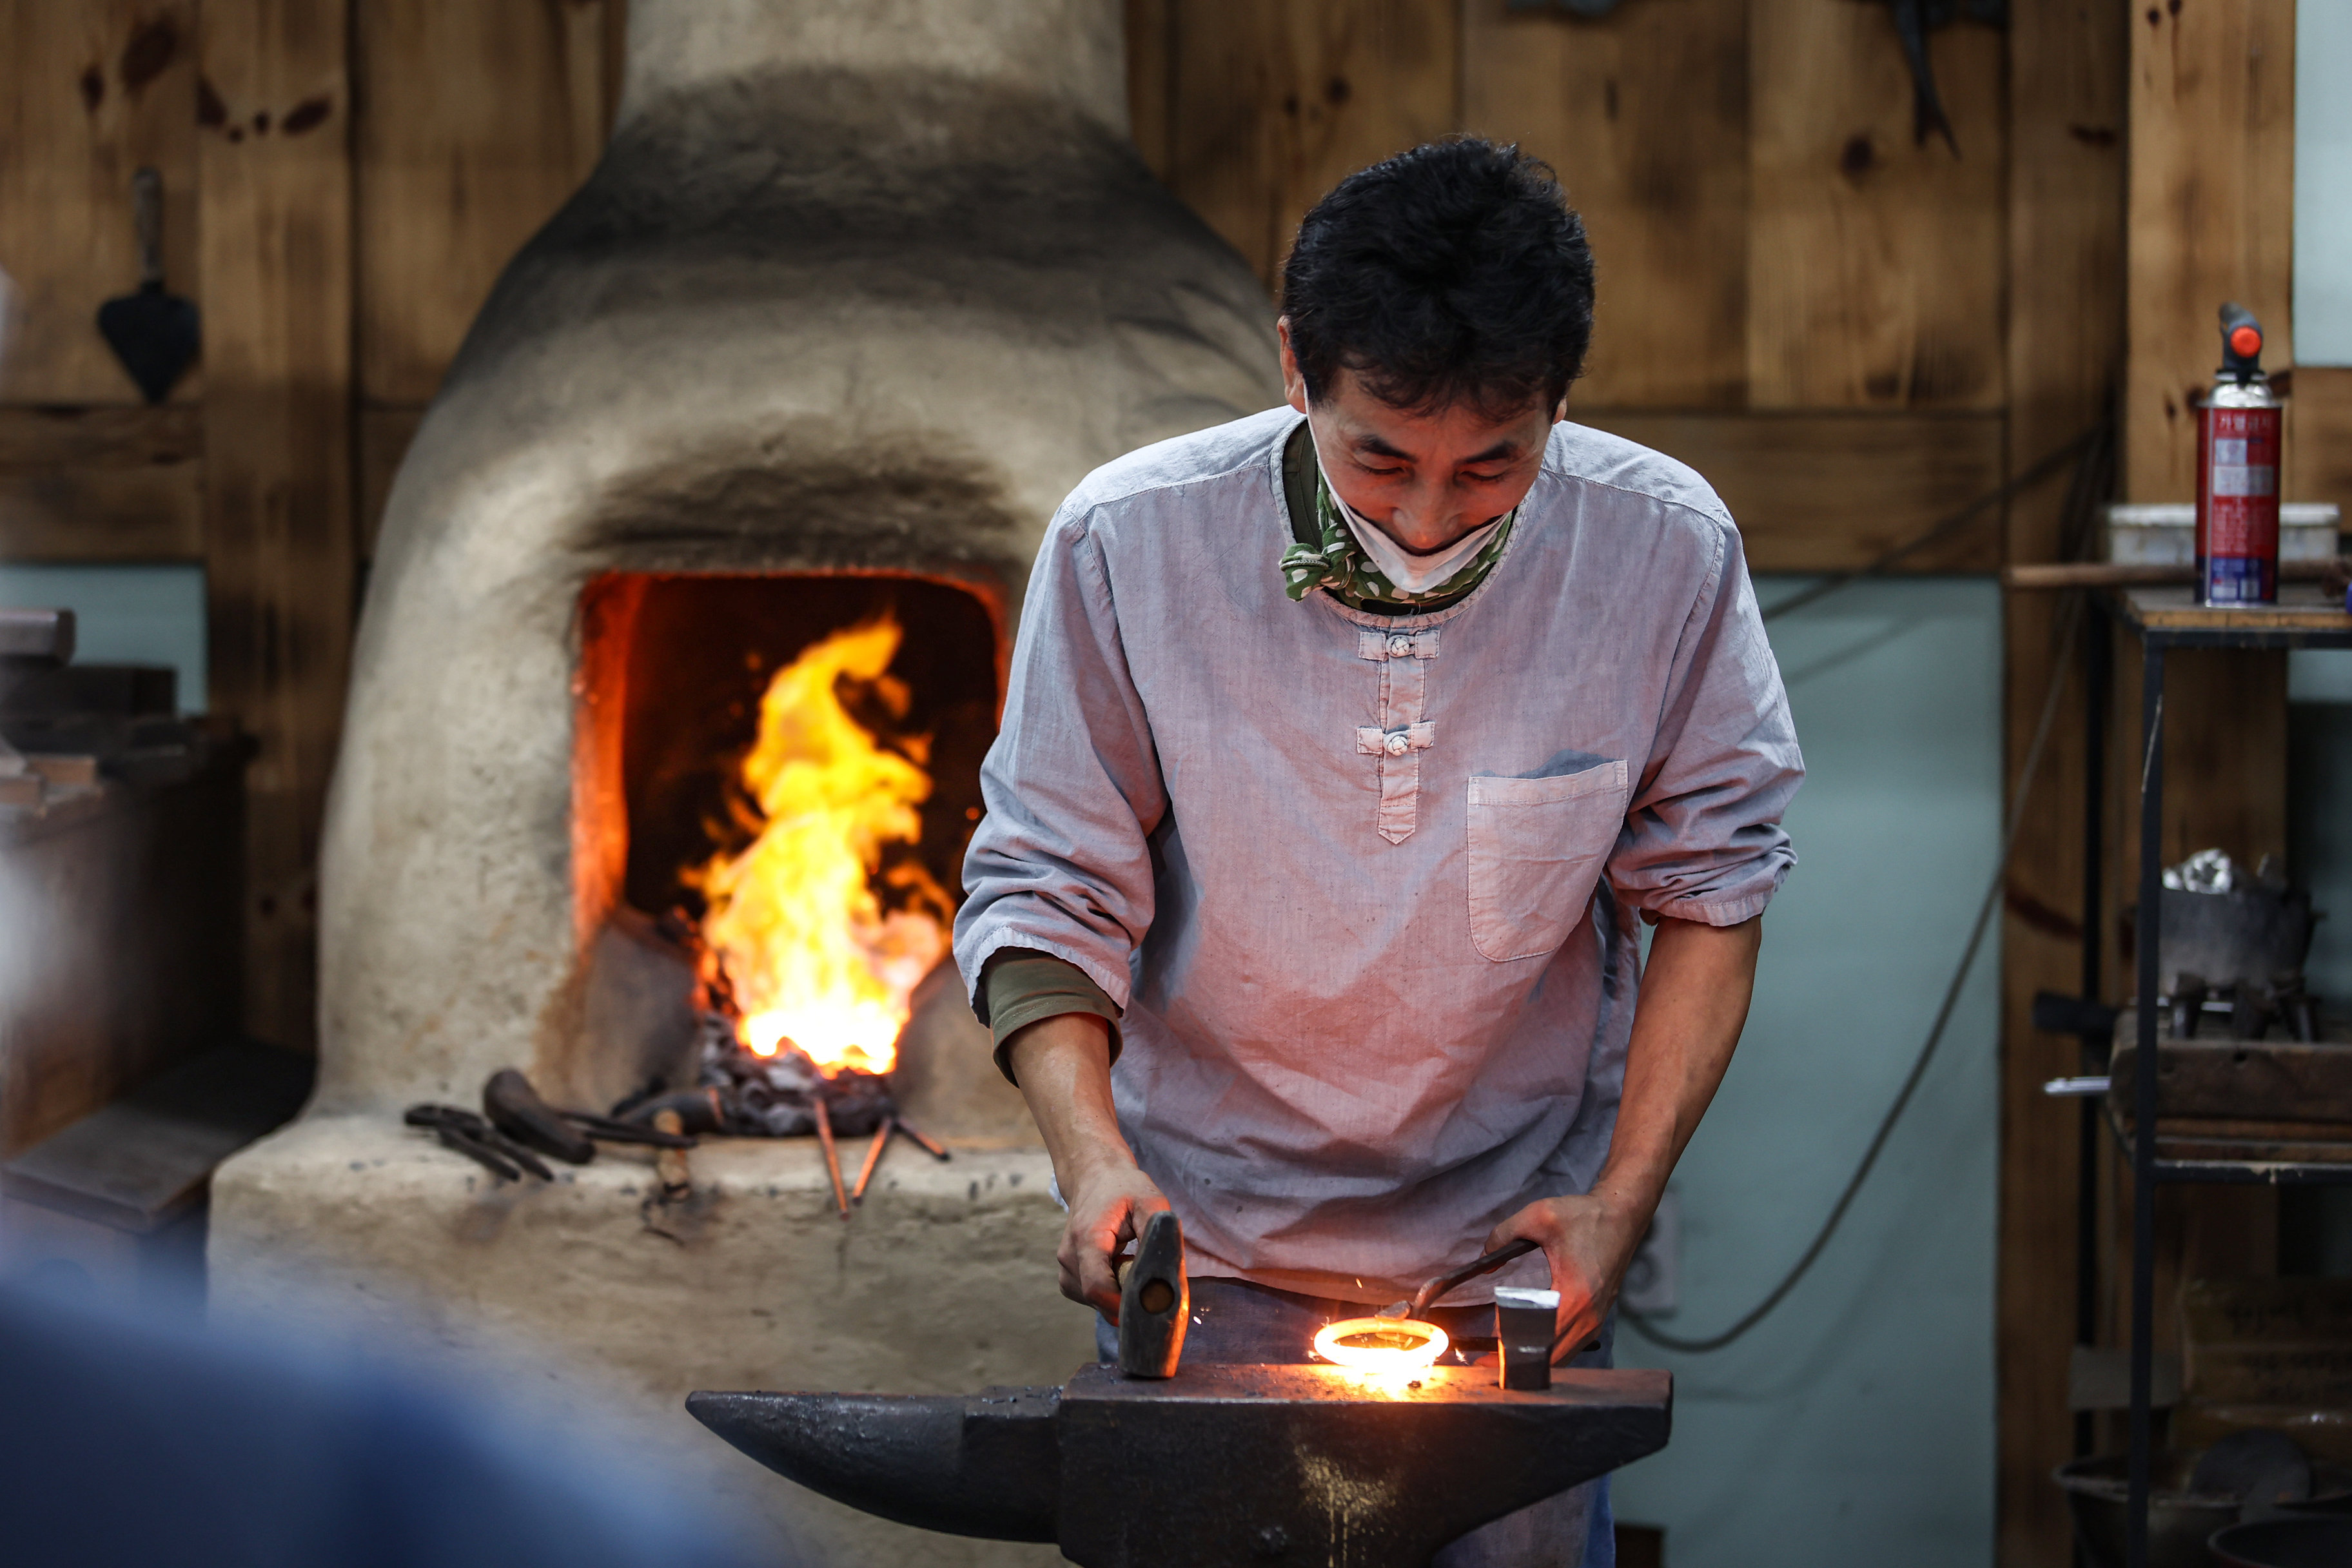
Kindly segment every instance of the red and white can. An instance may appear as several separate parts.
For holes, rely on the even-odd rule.
[[[2199,406],[2195,544],[2199,601],[2209,606],[2276,602],[2280,542],[2279,491],[2283,407],[2258,370],[2261,333],[2252,316],[2233,306],[2224,309],[2225,363],[2222,375]]]

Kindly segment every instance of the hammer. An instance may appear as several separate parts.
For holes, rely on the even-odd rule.
[[[1174,1212],[1162,1210],[1147,1219],[1123,1280],[1118,1331],[1119,1372],[1129,1378],[1168,1379],[1176,1374],[1189,1321],[1189,1287],[1185,1273],[1181,1226]]]

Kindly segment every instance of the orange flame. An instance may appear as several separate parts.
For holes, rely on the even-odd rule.
[[[737,1037],[759,1056],[795,1047],[829,1076],[847,1068],[878,1073],[890,1070],[913,989],[946,952],[950,901],[919,863],[906,860],[877,879],[884,847],[919,839],[918,806],[930,794],[927,737],[905,738],[885,750],[843,705],[835,683],[865,689],[895,718],[908,710],[907,688],[885,673],[900,645],[900,628],[887,615],[827,637],[775,675],[762,697],[758,740],[742,764],[741,779],[759,813],[745,819],[758,836],[740,855],[721,853],[686,878],[709,901],[701,930],[707,959],[723,973],[739,1010]],[[886,910],[874,885],[879,879],[902,907]]]

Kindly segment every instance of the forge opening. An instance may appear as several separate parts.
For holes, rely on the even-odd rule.
[[[575,909],[585,973],[579,1029],[558,1078],[599,1100],[710,1088],[717,1058],[732,1054],[744,1093],[711,1102],[725,1131],[804,1131],[805,1098],[823,1087],[844,1108],[855,1078],[887,1073],[918,984],[945,956],[965,847],[981,814],[979,768],[997,726],[1003,643],[998,603],[977,586],[909,575],[830,574],[746,575],[606,574],[583,593],[574,767]]]

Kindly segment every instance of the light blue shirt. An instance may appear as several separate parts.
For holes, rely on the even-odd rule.
[[[1468,597],[1434,614],[1391,617],[1350,610],[1322,592],[1290,602],[1276,564],[1291,536],[1281,489],[1280,449],[1299,416],[1285,408],[1142,449],[1088,476],[1048,527],[1025,596],[1003,729],[982,770],[986,812],[969,849],[954,951],[969,985],[1001,947],[1048,952],[1083,968],[1125,1011],[1113,1088],[1122,1131],[1183,1221],[1191,1272],[1376,1303],[1475,1255],[1489,1226],[1529,1200],[1586,1190],[1604,1160],[1619,1097],[1639,972],[1636,910],[1725,926],[1759,915],[1795,860],[1780,820],[1803,773],[1789,710],[1730,518],[1707,485],[1682,464],[1597,430],[1559,424],[1503,557]]]

